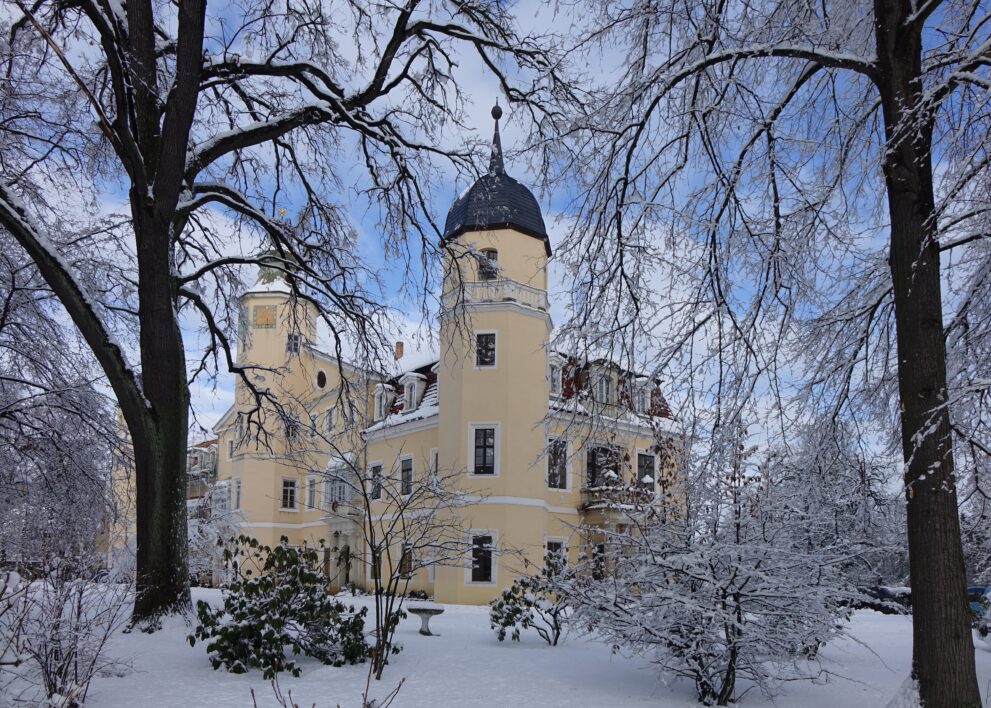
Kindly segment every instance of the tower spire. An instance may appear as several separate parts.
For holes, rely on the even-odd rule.
[[[492,149],[489,166],[488,174],[504,174],[505,171],[499,129],[499,120],[502,116],[502,110],[498,103],[498,98],[495,105],[492,109],[491,114],[495,122],[494,134],[492,145]]]

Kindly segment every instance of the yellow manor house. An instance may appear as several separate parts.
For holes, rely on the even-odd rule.
[[[669,460],[678,430],[656,382],[600,358],[568,356],[550,350],[551,321],[547,291],[547,263],[552,251],[538,204],[531,191],[505,173],[498,129],[499,106],[492,109],[496,124],[489,170],[455,201],[447,217],[444,238],[447,249],[436,355],[429,358],[396,345],[396,371],[381,374],[339,359],[318,347],[315,304],[292,294],[277,272],[265,272],[241,300],[243,318],[238,357],[254,386],[271,392],[282,406],[258,405],[240,376],[235,382],[235,404],[214,427],[219,440],[217,475],[244,533],[270,545],[287,535],[291,544],[326,542],[324,565],[333,587],[349,582],[368,589],[376,578],[396,577],[444,603],[487,604],[520,573],[541,565],[547,552],[575,559],[579,553],[602,554],[610,530],[624,523],[624,511],[634,505],[655,504],[670,491]]]

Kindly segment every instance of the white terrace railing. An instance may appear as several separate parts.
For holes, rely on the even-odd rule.
[[[549,310],[548,296],[545,290],[525,285],[512,280],[502,279],[496,280],[463,283],[463,289],[452,289],[445,293],[442,299],[442,303],[445,309],[452,309],[469,304],[515,302],[525,306],[545,312]]]

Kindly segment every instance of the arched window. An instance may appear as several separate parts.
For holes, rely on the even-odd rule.
[[[479,279],[483,281],[493,280],[498,277],[498,253],[496,249],[488,248],[481,251],[481,257],[479,260]]]

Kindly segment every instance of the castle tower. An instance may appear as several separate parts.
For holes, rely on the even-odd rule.
[[[495,126],[489,170],[457,199],[447,216],[444,238],[446,248],[438,382],[439,408],[439,463],[442,468],[466,471],[464,488],[484,498],[465,512],[467,537],[478,550],[473,568],[438,568],[436,585],[439,601],[477,603],[492,598],[495,589],[506,586],[523,566],[521,558],[504,552],[521,551],[530,562],[542,563],[545,540],[557,521],[550,518],[543,452],[546,440],[544,423],[548,404],[547,347],[551,326],[547,294],[547,261],[551,251],[539,205],[530,190],[506,174],[499,132],[500,106],[492,109]],[[489,559],[484,547],[489,542],[496,550]]]

